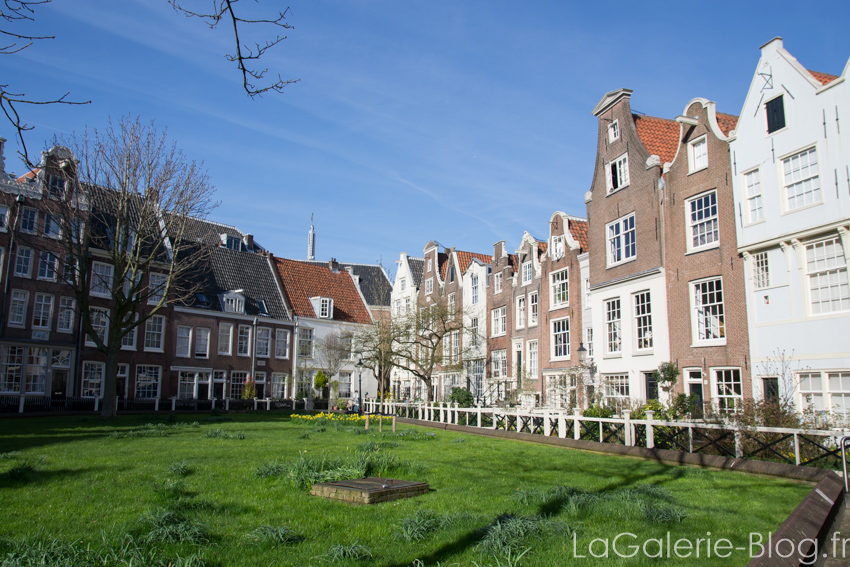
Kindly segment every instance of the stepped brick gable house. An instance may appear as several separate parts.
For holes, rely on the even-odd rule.
[[[744,263],[737,250],[731,164],[728,137],[735,126],[738,117],[716,112],[714,103],[698,97],[687,104],[682,115],[676,118],[679,126],[677,151],[672,163],[665,163],[663,200],[665,269],[667,278],[668,319],[670,330],[670,358],[682,371],[675,391],[695,395],[700,403],[709,402],[720,411],[736,411],[743,399],[751,397],[750,369],[746,308]],[[656,312],[656,321],[666,315],[662,312]]]
[[[655,393],[651,375],[661,362],[670,360],[667,320],[667,301],[663,243],[664,225],[660,183],[663,163],[673,161],[679,138],[679,125],[674,121],[634,114],[630,107],[631,90],[620,89],[606,94],[592,112],[598,119],[597,157],[591,189],[586,195],[589,245],[593,255],[589,266],[591,307],[593,314],[594,359],[599,375],[595,394],[604,396],[606,402],[619,406],[631,399],[646,399]]]
[[[322,351],[322,341],[335,332],[349,346],[348,356],[337,373],[326,378],[339,382],[338,399],[346,399],[361,395],[363,399],[377,396],[379,384],[371,370],[363,368],[357,373],[356,362],[350,352],[351,337],[361,328],[372,324],[370,310],[351,273],[342,268],[333,258],[327,264],[278,258],[274,258],[273,263],[281,284],[284,297],[295,316],[296,349],[294,355],[293,367],[296,373],[295,395],[300,398],[310,398],[316,373],[326,366]],[[362,382],[362,390],[357,390]]]
[[[761,54],[734,134],[731,139],[733,185],[735,194],[738,247],[745,260],[750,346],[756,396],[780,395],[796,401],[798,409],[828,410],[846,418],[850,412],[850,290],[847,265],[850,258],[850,124],[850,87],[847,82],[849,61],[839,76],[807,70],[784,48],[782,38],[776,38],[761,47]]]
[[[487,293],[487,308],[489,312],[487,319],[487,351],[489,355],[489,370],[488,400],[507,400],[515,397],[519,382],[516,372],[516,363],[511,336],[514,328],[515,304],[513,285],[513,279],[518,270],[518,257],[514,254],[508,254],[504,240],[494,243],[494,251],[491,261],[491,278]]]

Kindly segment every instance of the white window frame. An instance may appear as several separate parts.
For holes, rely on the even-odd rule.
[[[524,295],[516,298],[515,302],[516,306],[515,315],[515,329],[521,329],[525,328],[526,322],[526,298]]]
[[[500,293],[502,290],[502,273],[498,273],[494,274],[494,293]]]
[[[585,331],[585,338],[584,345],[587,351],[586,356],[591,359],[593,358],[593,328],[586,328]]]
[[[136,351],[136,340],[137,336],[138,326],[136,326],[121,338],[121,350],[125,350]],[[138,320],[139,317],[137,313],[134,319]]]
[[[685,208],[687,232],[686,244],[688,253],[717,248],[719,244],[719,211],[717,191],[712,190],[685,200]]]
[[[618,119],[614,119],[608,126],[607,128],[608,140],[610,144],[620,139],[620,131],[618,121]]]
[[[492,378],[507,378],[507,350],[502,349],[493,351],[491,356],[492,366],[491,372],[492,374]]]
[[[427,260],[427,268],[426,272],[431,272],[432,270],[433,265],[432,264],[432,260],[433,259],[429,258]]]
[[[607,355],[618,356],[622,355],[622,306],[620,298],[612,298],[604,301],[605,309],[606,337],[606,347],[605,351]]]
[[[470,279],[471,281],[471,303],[474,305],[478,304],[479,298],[479,278],[477,274],[472,274]]]
[[[149,318],[146,322],[145,331],[145,338],[144,351],[149,352],[164,352],[165,316],[155,315]]]
[[[751,255],[752,266],[751,264],[752,271],[753,285],[754,289],[764,289],[770,287],[770,274],[769,255],[768,251],[757,252]]]
[[[636,260],[636,220],[635,213],[632,212],[606,225],[605,231],[606,237],[606,255],[608,268],[620,265],[632,261]],[[629,241],[629,235],[631,235],[631,241]],[[616,257],[619,253],[619,259]]]
[[[565,360],[570,358],[571,349],[570,348],[570,321],[568,316],[563,318],[555,319],[551,320],[550,330],[551,336],[551,351],[550,355],[553,360]]]
[[[218,337],[217,354],[221,356],[232,356],[233,332],[234,324],[227,322],[219,322]],[[222,336],[225,336],[225,332],[227,338],[226,343],[221,342]],[[226,346],[226,349],[221,347]]]
[[[819,171],[820,164],[816,146],[811,146],[778,159],[780,185],[782,189],[782,205],[784,213],[790,213],[810,207],[823,204],[824,192],[820,182],[821,178]],[[799,187],[805,188],[802,193],[795,194],[794,198],[798,200],[802,196],[802,203],[796,203],[792,206],[789,196],[789,189]],[[807,166],[792,169],[793,160],[798,157],[801,163],[805,155]],[[815,164],[811,163],[811,156],[814,156]],[[811,198],[806,197],[811,194]]]
[[[22,246],[17,247],[14,270],[15,277],[30,278],[32,273],[33,253],[33,248]],[[24,260],[25,264],[21,262]]]
[[[565,237],[560,235],[552,236],[551,240],[552,242],[552,255],[553,259],[559,259],[565,257]]]
[[[612,161],[607,163],[605,167],[606,171],[606,176],[607,190],[608,194],[613,193],[629,186],[630,180],[628,161],[628,154],[624,153]],[[612,175],[615,168],[617,172],[617,186],[615,187],[613,182]]]
[[[569,307],[569,273],[568,268],[567,268],[550,273],[550,307],[553,308]]]
[[[491,335],[492,337],[503,336],[507,334],[506,310],[506,306],[502,306],[493,309],[491,312],[492,322],[492,330]]]
[[[650,290],[643,290],[633,294],[633,298],[635,329],[635,347],[636,351],[652,351],[654,344],[652,314],[652,303]]]
[[[840,234],[828,238],[805,243],[806,274],[809,314],[813,316],[845,312],[850,310],[850,282],[848,282],[848,269],[846,261],[846,254]]]
[[[10,296],[11,296],[8,322],[8,326],[13,327],[26,327],[27,306],[28,307],[29,292],[25,290],[12,289]]]
[[[178,325],[176,336],[175,356],[179,358],[190,358],[191,354],[192,344],[193,327],[185,325]]]
[[[168,279],[166,275],[153,272],[149,274],[149,282],[147,303],[150,305],[158,304],[164,295],[165,291],[165,287]]]
[[[91,325],[104,344],[107,344],[107,340],[109,328],[109,310],[97,307],[90,307],[90,319]],[[95,342],[87,332],[85,338],[85,345],[91,347],[95,347],[97,346]]]
[[[687,147],[689,168],[689,174],[698,172],[708,168],[707,135],[704,135],[689,142]]]
[[[61,227],[61,220],[56,217],[57,216],[45,213],[44,229],[43,233],[45,237],[56,239],[60,239],[62,234]]]
[[[290,331],[287,329],[276,329],[275,334],[275,359],[289,359]],[[283,353],[281,356],[281,345],[283,345],[282,351]]]
[[[528,314],[528,326],[531,327],[538,325],[539,313],[539,295],[537,291],[529,292],[527,310]]]
[[[743,180],[742,184],[747,210],[747,225],[763,222],[765,218],[764,204],[763,200],[760,167],[753,170],[742,173]]]
[[[522,264],[522,285],[526,285],[532,282],[533,276],[532,261],[527,261]]]
[[[206,327],[199,327],[195,329],[194,352],[194,358],[207,359],[209,358],[209,350],[211,329]]]
[[[257,327],[256,334],[255,353],[257,358],[270,358],[271,352],[272,329],[268,327]]]
[[[298,329],[298,340],[297,344],[298,352],[298,356],[302,356],[306,358],[313,358],[315,353],[315,337],[314,330],[311,328],[302,327]]]
[[[21,214],[20,230],[24,233],[33,234],[37,234],[39,212],[38,210],[30,207],[22,207]],[[28,220],[27,216],[32,212],[32,218]],[[27,227],[25,227],[25,223],[27,223]]]
[[[75,313],[76,306],[75,303],[75,298],[64,296],[60,298],[57,320],[56,332],[68,333],[72,333],[74,329]]]
[[[58,258],[52,253],[48,251],[41,251],[39,254],[39,265],[37,277],[38,280],[55,282],[56,280],[58,264]]]
[[[320,309],[318,314],[319,318],[323,318],[327,319],[332,318],[333,310],[333,298],[320,298]]]
[[[50,329],[52,325],[53,310],[54,302],[54,296],[49,294],[41,293],[35,293],[32,314],[32,329]]]
[[[137,399],[155,399],[160,397],[162,377],[162,366],[154,365],[136,365],[136,373],[134,394]],[[156,387],[155,395],[143,397],[139,395],[141,387],[148,391],[154,382],[154,374]]]
[[[689,282],[691,310],[692,340],[694,346],[726,345],[725,296],[723,283],[721,275]],[[709,303],[704,303],[704,294],[708,294]],[[720,302],[716,301],[718,293],[720,294]],[[720,291],[718,292],[718,283]]]
[[[532,380],[536,380],[540,377],[538,376],[539,366],[539,355],[538,340],[529,340],[526,344],[526,355],[525,368],[527,377]]]
[[[110,298],[112,291],[114,272],[114,265],[98,262],[92,262],[90,289],[90,295],[98,297]]]
[[[102,398],[104,376],[105,374],[105,363],[93,361],[83,361],[82,365],[81,388],[81,397],[86,398]]]
[[[433,293],[433,279],[434,278],[430,277],[426,279],[425,284],[425,295],[429,295]]]
[[[251,356],[252,329],[250,325],[238,325],[236,341],[237,342],[236,351],[237,356],[243,357],[247,357]]]
[[[713,383],[714,399],[719,413],[728,414],[732,414],[737,413],[741,409],[743,401],[743,380],[740,368],[734,367],[710,368]],[[733,380],[727,380],[725,375],[728,373]],[[734,380],[735,373],[737,373],[737,380]],[[723,380],[721,380],[721,375],[724,375]]]

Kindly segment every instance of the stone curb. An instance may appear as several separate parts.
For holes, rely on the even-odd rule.
[[[831,470],[818,468],[718,456],[697,454],[661,449],[651,449],[583,440],[567,439],[556,437],[425,421],[407,418],[397,418],[398,422],[407,424],[490,437],[518,440],[595,452],[634,457],[664,463],[728,470],[793,479],[817,484],[774,533],[762,555],[751,559],[747,567],[788,567],[814,564],[808,559],[813,551],[826,549],[825,545],[836,519],[840,517],[844,507],[844,482]],[[787,554],[790,547],[789,540],[800,553]]]

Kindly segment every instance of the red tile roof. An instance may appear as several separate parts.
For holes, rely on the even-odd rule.
[[[663,163],[672,162],[676,154],[679,142],[680,127],[676,121],[648,116],[633,114],[635,126],[640,139],[651,155],[658,155]]]
[[[492,258],[490,255],[461,251],[456,251],[458,258],[459,265],[457,267],[462,275],[469,266],[474,258],[481,260],[485,264],[490,264]],[[449,262],[444,260],[441,265],[441,277],[445,282],[447,274]],[[448,260],[448,256],[444,255],[443,256]]]
[[[823,73],[807,69],[808,72],[818,81],[823,85],[828,84],[838,78],[837,76],[825,73]]]
[[[544,241],[538,241],[537,244],[539,250],[541,255],[545,254],[548,248],[548,242]]]
[[[569,221],[569,231],[572,236],[579,244],[583,252],[589,250],[588,246],[587,221],[581,221],[570,219]]]
[[[724,135],[728,136],[731,130],[735,129],[739,117],[733,115],[722,113],[716,112],[717,123]]]
[[[369,312],[358,292],[351,276],[347,271],[341,270],[337,273],[332,272],[328,266],[324,265],[279,258],[274,258],[274,264],[281,281],[285,295],[296,316],[317,318],[310,301],[310,297],[328,297],[333,299],[333,320],[357,323],[372,323]]]
[[[518,272],[519,260],[519,258],[517,254],[509,254],[508,257],[508,262],[511,267],[513,272],[516,273]]]

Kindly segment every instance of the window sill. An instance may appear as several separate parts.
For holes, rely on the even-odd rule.
[[[233,355],[229,352],[217,352],[218,356],[231,356]]]
[[[287,357],[280,357],[276,356],[275,359],[278,360],[287,360],[289,359],[288,355]]]
[[[69,329],[57,329],[56,333],[62,333],[69,334],[73,333],[73,330]]]
[[[616,352],[618,353],[607,353],[602,356],[603,360],[606,359],[613,359],[622,358],[623,356],[621,352]]]
[[[649,350],[635,350],[633,354],[634,357],[649,356],[653,355],[655,350],[651,349],[647,349]]]
[[[696,248],[689,248],[685,254],[685,256],[692,255],[711,250],[717,250],[720,246],[719,240],[709,244]]]
[[[123,351],[136,351],[136,347],[132,347],[122,346],[120,350]],[[70,332],[68,331],[63,331],[66,332]]]
[[[164,353],[164,349],[160,348],[159,349],[151,348],[147,348],[147,346],[144,350],[144,352]]]
[[[627,188],[631,185],[630,184],[626,184],[615,189],[606,189],[606,197],[609,196],[613,195],[618,192]]]
[[[609,263],[606,265],[606,269],[611,269],[628,263],[632,262],[636,260],[636,255],[626,260],[621,261],[616,263]]]
[[[726,339],[708,341],[690,344],[690,348],[714,347],[717,346],[726,346]]]
[[[818,202],[813,203],[792,209],[787,209],[783,207],[783,211],[781,212],[781,216],[790,215],[804,210],[823,205],[824,201],[822,200]],[[823,191],[823,188],[820,189]]]
[[[687,175],[689,176],[700,172],[705,171],[708,169],[708,165],[707,165],[698,169],[690,170],[689,171]]]
[[[754,226],[765,223],[767,218],[763,218],[756,221],[752,221],[752,222],[748,221],[743,224],[743,228],[748,228]]]

